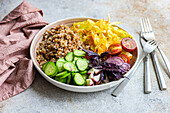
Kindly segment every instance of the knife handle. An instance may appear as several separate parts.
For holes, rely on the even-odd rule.
[[[128,77],[130,79],[126,79],[121,82],[114,90],[111,95],[115,97],[117,97],[128,83],[130,80],[134,75],[134,74],[136,71],[138,67],[143,60],[144,57],[145,59],[146,54],[143,54],[143,55],[139,61],[136,65],[131,72]]]
[[[158,45],[158,50],[160,53],[167,68],[168,72],[168,76],[170,77],[170,64],[168,59],[164,53],[159,47]]]
[[[147,55],[144,59],[144,63],[145,67],[144,70],[145,68],[144,77],[145,83],[144,81],[145,86],[144,84],[145,89],[145,93],[151,93],[151,79],[150,74],[149,61],[149,55]]]
[[[154,50],[151,54],[153,61],[156,72],[157,77],[160,88],[160,90],[166,90],[167,88],[166,83],[165,85],[165,80],[164,80],[162,72],[158,61],[157,56],[155,53],[155,52]]]

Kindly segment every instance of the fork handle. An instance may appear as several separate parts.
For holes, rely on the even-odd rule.
[[[143,68],[145,69],[144,76],[144,85],[145,83],[144,87],[145,91],[144,89],[145,93],[151,93],[151,79],[150,74],[149,61],[149,55],[147,55],[144,59],[144,63],[145,67]]]
[[[160,53],[167,68],[168,72],[168,76],[170,77],[170,64],[168,59],[164,53],[159,47],[158,45],[158,50]]]
[[[154,50],[151,54],[153,61],[156,72],[157,77],[160,88],[160,90],[166,90],[167,88],[166,83],[165,85],[165,80],[164,80],[162,72],[158,61],[157,56],[155,53],[155,52]]]

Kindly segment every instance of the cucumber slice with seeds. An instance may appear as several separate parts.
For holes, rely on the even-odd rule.
[[[64,65],[64,69],[71,72],[75,72],[76,71],[76,67],[74,63],[70,62],[66,62]]]
[[[63,65],[64,67],[64,62],[62,61],[57,61],[56,64],[57,67],[59,72],[62,72],[64,69]]]
[[[74,60],[75,61],[81,58],[82,57],[76,57],[75,55]]]
[[[49,62],[47,62],[43,64],[42,69],[44,71],[46,66],[48,63]]]
[[[73,61],[74,64],[76,64],[76,61]]]
[[[80,57],[84,57],[86,54],[86,52],[79,50],[74,50],[74,55]]]
[[[57,76],[55,75],[59,72],[57,71],[52,75],[52,77]],[[58,68],[56,66],[57,70],[58,70]]]
[[[62,71],[64,72],[61,72],[55,75],[56,77],[60,77],[65,75],[69,72],[66,71]]]
[[[60,61],[66,62],[64,58],[59,58],[57,61],[57,62]]]
[[[82,71],[83,71],[88,68],[88,62],[86,60],[82,59],[78,59],[76,62],[76,64],[79,70]]]
[[[74,55],[73,57],[73,52],[69,52],[66,56],[65,58],[67,62],[68,60],[69,62],[73,61]]]
[[[55,63],[50,61],[51,62],[48,62],[44,69],[44,73],[49,76],[52,77],[56,75],[53,75],[58,72],[58,71],[57,66],[56,68]],[[57,72],[56,72],[56,71],[57,71]]]
[[[79,71],[77,68],[77,66],[75,72],[78,73]]]
[[[74,77],[74,81],[76,84],[81,86],[85,84],[85,81],[81,74],[77,73],[76,73]]]

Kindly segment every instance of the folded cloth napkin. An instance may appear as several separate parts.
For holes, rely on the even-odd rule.
[[[48,23],[43,19],[43,13],[41,10],[34,7],[26,1],[23,1],[21,4],[12,11],[1,21],[0,22],[0,101],[4,100],[17,94],[23,91],[29,87],[33,81],[34,79],[33,65],[32,61],[29,57],[29,47],[33,38],[38,31]]]

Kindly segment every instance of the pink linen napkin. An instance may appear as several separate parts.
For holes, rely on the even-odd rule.
[[[33,63],[29,56],[29,47],[33,38],[38,31],[48,23],[43,19],[43,13],[41,10],[34,7],[26,1],[23,1],[21,4],[12,11],[1,21],[0,22],[0,101],[2,101],[19,93],[23,91],[29,87],[33,81],[34,79]]]

